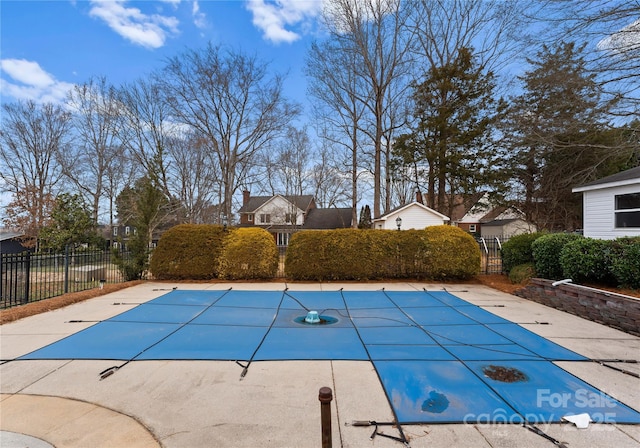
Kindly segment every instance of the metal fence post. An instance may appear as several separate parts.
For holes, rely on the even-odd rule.
[[[69,292],[69,246],[65,244],[64,269],[64,292],[65,294]]]
[[[29,302],[30,290],[30,258],[31,253],[28,251],[26,252],[25,267],[25,287],[24,289],[25,293],[23,301],[23,303],[27,303]]]
[[[321,414],[322,436],[322,448],[331,448],[332,446],[331,412],[332,390],[328,387],[322,387],[319,391],[319,400],[321,404]]]

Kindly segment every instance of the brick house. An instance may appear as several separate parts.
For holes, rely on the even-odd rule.
[[[249,191],[244,190],[243,195],[243,206],[238,210],[239,216],[239,227],[246,227],[255,226],[267,229],[274,236],[277,246],[287,246],[291,235],[299,230],[347,228],[352,226],[352,208],[337,208],[323,209],[317,208],[313,195],[287,195],[261,196],[251,196]]]

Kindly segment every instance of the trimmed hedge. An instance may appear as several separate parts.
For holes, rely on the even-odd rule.
[[[153,252],[150,265],[150,270],[154,277],[161,280],[202,279],[212,279],[218,277],[218,259],[222,250],[225,233],[222,226],[212,225],[180,224],[164,232]]]
[[[364,280],[386,278],[429,278],[433,279],[454,278],[461,279],[468,278],[478,273],[480,268],[480,250],[474,239],[467,233],[458,228],[449,226],[436,226],[421,230],[409,230],[405,231],[379,230],[342,229],[321,231],[302,231],[292,235],[286,255],[285,275],[295,280]]]
[[[610,261],[611,259],[610,271],[617,281],[619,286],[640,289],[640,237],[628,237],[614,240],[610,242],[611,252]]]
[[[610,284],[614,283],[610,268],[609,252],[610,242],[608,241],[583,237],[572,241],[567,242],[561,250],[559,258],[559,263],[564,278],[570,278],[576,283],[593,282],[605,284]]]
[[[502,270],[508,274],[516,266],[523,264],[534,262],[531,245],[538,238],[545,234],[536,232],[536,233],[521,234],[511,238],[502,245],[501,255],[502,259]]]
[[[219,277],[227,279],[264,279],[276,277],[279,260],[279,253],[273,237],[269,232],[261,228],[239,228],[230,230],[224,242],[223,249],[219,261]]]
[[[478,243],[470,234],[457,227],[446,225],[428,227],[424,230],[428,244],[429,253],[427,269],[430,278],[439,279],[451,278],[462,279],[468,278],[479,273],[481,265],[481,252]]]
[[[555,233],[543,235],[532,242],[531,247],[536,273],[543,278],[557,280],[563,278],[564,274],[560,259],[561,252],[567,243],[585,238],[581,235],[573,233]]]

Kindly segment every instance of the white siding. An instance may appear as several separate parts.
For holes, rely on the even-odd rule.
[[[396,218],[400,217],[402,219],[401,230],[416,229],[423,229],[428,226],[441,225],[445,224],[446,222],[443,218],[417,205],[411,205],[406,208],[397,211],[388,215],[385,220],[376,220],[374,223],[374,228],[378,229],[397,230]]]
[[[254,224],[259,225],[278,225],[291,224],[286,222],[286,214],[296,214],[296,221],[295,225],[302,226],[304,222],[303,219],[303,211],[282,197],[280,196],[275,196],[268,201],[255,211]],[[261,215],[266,214],[270,215],[270,223],[265,223],[261,222]]]
[[[535,231],[534,226],[521,219],[519,219],[501,226],[496,225],[494,226],[481,226],[481,236],[485,238],[491,238],[504,236],[509,237],[525,233],[531,233]]]
[[[593,238],[606,239],[613,239],[625,236],[640,236],[640,229],[632,228],[616,229],[614,212],[615,204],[615,195],[640,192],[640,185],[629,185],[625,186],[586,191],[583,192],[583,203],[584,209],[583,218],[584,236]]]

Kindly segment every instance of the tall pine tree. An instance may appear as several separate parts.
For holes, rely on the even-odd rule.
[[[455,60],[443,66],[431,68],[425,75],[425,80],[414,86],[413,98],[414,102],[413,123],[411,131],[398,139],[394,149],[395,155],[417,171],[421,167],[427,183],[426,205],[450,216],[453,210],[456,195],[476,192],[491,183],[493,161],[498,155],[491,141],[491,131],[499,110],[498,103],[493,97],[494,77],[491,72],[485,73],[477,64],[471,49],[461,47]]]
[[[621,143],[621,133],[608,125],[609,113],[615,100],[604,100],[601,90],[593,74],[588,73],[582,51],[572,43],[561,43],[553,47],[543,46],[534,59],[528,61],[531,67],[521,78],[524,93],[512,99],[504,131],[505,143],[510,150],[509,169],[512,177],[517,199],[528,219],[541,229],[556,230],[569,230],[580,224],[580,197],[571,193],[572,187],[615,172],[628,161],[630,156],[629,145]]]

